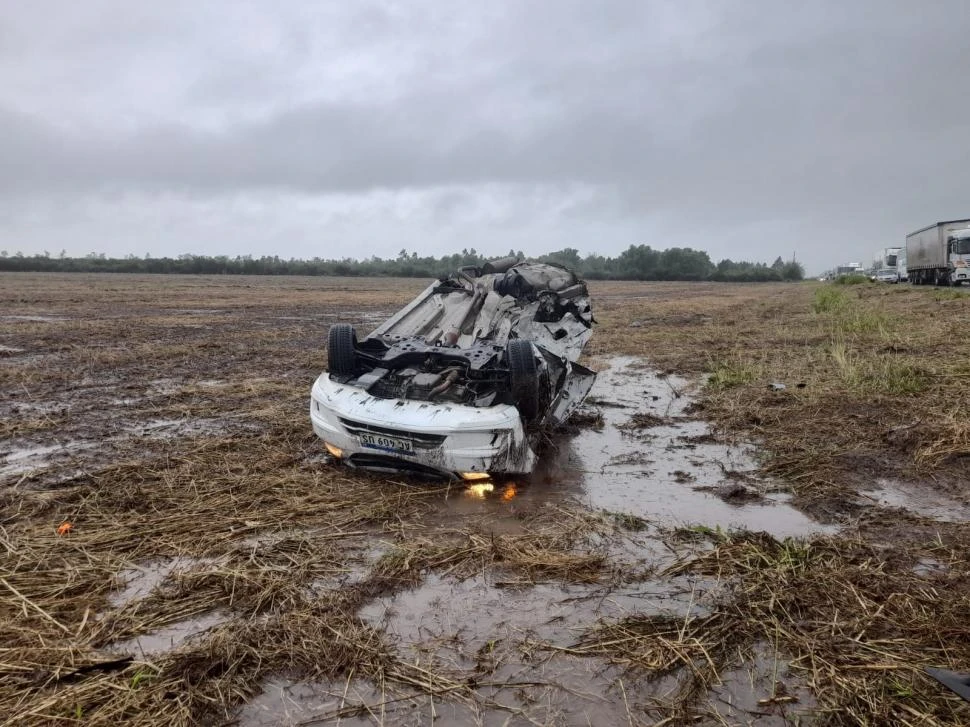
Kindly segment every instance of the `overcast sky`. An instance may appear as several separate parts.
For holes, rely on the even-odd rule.
[[[589,0],[223,1],[33,0],[0,4],[0,250],[84,255],[277,254],[283,257],[393,256],[403,248],[435,256],[468,247],[499,255],[513,248],[534,254],[566,247],[612,255],[632,244],[704,248],[715,258],[770,260],[795,254],[812,272],[843,260],[870,259],[878,247],[900,244],[907,232],[940,219],[970,217],[970,4],[964,0],[816,0],[812,2]]]

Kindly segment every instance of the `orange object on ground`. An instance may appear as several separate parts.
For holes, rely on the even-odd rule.
[[[69,521],[64,521],[57,529],[57,534],[61,536],[65,535],[70,532],[73,526]]]

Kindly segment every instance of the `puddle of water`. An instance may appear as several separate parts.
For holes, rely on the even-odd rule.
[[[196,558],[179,556],[163,560],[153,560],[122,571],[119,575],[126,582],[122,589],[109,595],[108,601],[113,608],[119,609],[144,598],[165,581],[175,574],[215,564],[218,560],[213,558]],[[146,658],[162,654],[176,648],[192,638],[227,620],[228,615],[218,610],[171,624],[155,631],[109,645],[106,649],[115,652],[127,652]]]
[[[145,597],[160,584],[177,571],[185,571],[215,562],[213,559],[204,559],[185,557],[177,557],[169,559],[152,561],[132,567],[121,572],[118,576],[126,582],[123,589],[110,595],[108,600],[112,607],[121,608],[128,604]]]
[[[462,668],[474,668],[482,649],[498,643],[518,642],[526,638],[566,647],[599,619],[618,619],[633,613],[653,613],[678,616],[706,614],[697,605],[703,594],[716,585],[711,580],[685,576],[645,582],[626,587],[538,584],[525,588],[509,587],[500,579],[489,582],[483,576],[459,581],[431,573],[420,586],[394,595],[375,599],[361,609],[359,617],[398,639],[400,643],[411,646],[438,640],[444,644],[439,653],[449,652],[449,661]]]
[[[48,468],[51,464],[51,457],[62,455],[71,455],[81,450],[95,448],[99,444],[95,442],[87,442],[78,440],[59,444],[16,448],[5,453],[0,468],[0,477],[20,475]]]
[[[218,419],[157,419],[131,426],[127,434],[115,437],[107,437],[98,442],[78,440],[49,445],[17,447],[0,454],[0,478],[27,474],[47,469],[53,465],[52,459],[77,455],[82,451],[103,448],[112,443],[120,442],[132,436],[166,439],[181,437],[209,436],[224,433],[227,429],[226,422]]]
[[[625,675],[617,667],[602,667],[570,657],[553,657],[526,673],[502,670],[477,678],[486,685],[477,690],[479,701],[475,703],[420,696],[389,686],[385,692],[372,683],[358,679],[327,682],[291,681],[280,677],[263,682],[263,692],[243,707],[237,715],[238,724],[244,727],[266,727],[282,725],[337,724],[347,727],[359,727],[390,724],[401,725],[433,724],[442,727],[529,725],[622,725],[642,723],[643,705],[647,697],[665,692],[672,687],[668,679],[649,685]],[[590,693],[590,684],[600,682],[609,684],[607,694]]]
[[[0,478],[40,474],[50,470],[45,476],[57,473],[52,469],[56,465],[62,468],[68,458],[85,456],[93,451],[102,456],[111,450],[111,446],[126,441],[133,437],[142,437],[164,440],[186,437],[214,436],[226,433],[230,428],[249,429],[253,426],[245,422],[230,423],[226,419],[238,419],[231,416],[226,418],[188,419],[155,419],[144,422],[128,422],[124,432],[115,436],[103,436],[99,441],[76,440],[53,444],[26,444],[0,452]],[[138,399],[117,399],[112,403],[116,406],[133,403]],[[0,444],[10,444],[9,440]],[[39,405],[38,411],[44,411]]]
[[[508,480],[467,485],[461,483],[449,485],[443,492],[442,500],[438,503],[440,509],[428,514],[429,524],[459,527],[465,524],[486,528],[492,532],[500,534],[519,534],[527,529],[519,515],[532,512],[551,502],[561,502],[568,499],[569,492],[558,492],[540,483]]]
[[[221,388],[229,386],[231,384],[226,381],[217,379],[202,379],[194,382],[196,385],[207,388]]]
[[[169,625],[151,633],[112,644],[107,648],[112,652],[132,653],[144,658],[148,658],[166,653],[177,648],[191,639],[228,620],[228,615],[217,611],[207,613],[195,618],[189,619]]]
[[[721,683],[712,687],[709,693],[709,706],[720,718],[719,723],[730,724],[747,724],[756,718],[758,726],[773,727],[786,727],[793,724],[804,725],[814,724],[811,713],[816,709],[817,703],[811,692],[791,674],[788,661],[784,656],[774,654],[768,644],[756,644],[753,654],[739,667],[720,673]]]
[[[648,684],[601,660],[576,657],[540,647],[541,643],[567,646],[599,618],[616,618],[634,612],[698,613],[696,587],[681,579],[637,585],[637,589],[617,590],[542,584],[525,589],[505,588],[482,577],[458,581],[432,574],[419,587],[368,603],[358,614],[363,620],[385,631],[397,644],[403,662],[452,676],[457,681],[475,684],[475,703],[452,700],[431,702],[427,696],[413,697],[389,684],[386,694],[367,681],[301,682],[278,678],[264,682],[262,693],[239,711],[239,724],[249,727],[337,720],[344,725],[371,725],[385,720],[397,724],[425,723],[433,709],[435,725],[495,724],[521,724],[628,724],[631,714],[640,714],[647,699],[674,687],[673,679]]]
[[[675,376],[660,375],[637,367],[638,359],[623,356],[612,360],[608,369],[600,372],[591,394],[594,402],[599,402],[604,424],[600,429],[584,430],[544,458],[533,477],[576,492],[593,508],[625,513],[673,525],[694,523],[725,528],[737,527],[768,532],[778,537],[800,535],[826,529],[788,504],[785,496],[761,493],[767,486],[756,478],[757,465],[752,446],[717,443],[707,423],[687,418],[692,399],[690,382]],[[737,504],[730,504],[716,495],[717,491],[742,492]]]
[[[921,576],[931,576],[943,574],[948,570],[948,565],[936,559],[923,557],[919,559],[917,563],[913,568],[914,573]]]
[[[400,703],[384,705],[387,700],[394,698],[382,694],[369,683],[356,680],[343,683],[296,682],[281,678],[266,680],[262,685],[262,692],[243,707],[238,714],[238,724],[244,727],[288,727],[305,724],[324,719],[340,719],[340,725],[371,725],[375,723],[369,718],[364,719],[349,713],[351,705],[371,704],[375,715],[383,718],[389,710],[393,712],[400,708]]]
[[[602,416],[602,426],[566,435],[544,451],[532,475],[516,480],[497,478],[492,483],[447,486],[437,510],[427,515],[428,526],[473,524],[498,533],[518,533],[524,530],[522,516],[554,503],[580,502],[597,511],[608,511],[642,519],[653,526],[672,527],[695,524],[727,530],[737,528],[767,532],[777,537],[799,536],[836,531],[834,527],[820,524],[790,505],[789,494],[769,492],[771,484],[759,478],[753,446],[718,442],[706,422],[689,418],[693,399],[690,383],[679,377],[662,375],[637,367],[643,363],[632,356],[610,359],[609,366],[600,372],[590,399]]]
[[[11,402],[11,415],[39,415],[43,416],[56,415],[64,413],[70,409],[72,405],[61,402],[37,401],[18,401],[16,402]]]
[[[889,479],[877,479],[876,488],[863,494],[882,507],[905,509],[928,518],[942,522],[962,522],[970,520],[970,507],[948,497],[944,494],[925,485]]]
[[[314,724],[338,724],[344,727],[370,727],[387,724],[408,725],[433,724],[441,727],[450,726],[520,724],[516,721],[508,721],[510,715],[498,713],[487,719],[473,706],[423,695],[417,696],[388,687],[388,691],[382,691],[371,682],[355,679],[343,682],[307,682],[277,678],[265,681],[261,693],[242,708],[237,716],[240,727],[291,727]]]

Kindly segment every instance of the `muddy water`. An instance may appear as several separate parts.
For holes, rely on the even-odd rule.
[[[229,614],[217,611],[212,611],[165,626],[152,632],[107,645],[104,650],[109,653],[131,654],[141,658],[155,657],[177,648],[190,639],[200,637],[208,630],[226,621]],[[216,559],[179,556],[173,558],[154,560],[132,566],[119,574],[124,586],[109,596],[108,603],[115,609],[121,609],[148,596],[157,588],[176,574],[217,563]]]
[[[758,480],[754,447],[716,441],[708,424],[688,414],[694,401],[692,384],[678,377],[659,375],[632,358],[617,358],[599,376],[590,396],[605,420],[602,429],[583,431],[548,456],[536,476],[578,493],[590,507],[635,515],[653,522],[766,531],[776,536],[803,535],[823,528],[787,503],[784,496],[770,493],[771,483]]]
[[[166,626],[153,632],[120,642],[112,643],[106,650],[113,653],[129,654],[144,658],[156,657],[177,648],[191,639],[202,636],[208,630],[228,620],[228,615],[218,611],[214,611]]]
[[[533,725],[642,725],[643,704],[638,703],[639,684],[615,667],[604,667],[588,661],[564,657],[550,657],[530,671],[510,674],[496,673],[485,680],[488,696],[484,704],[401,692],[389,688],[383,691],[371,683],[359,680],[343,682],[293,682],[279,678],[266,683],[263,692],[245,707],[238,723],[247,727],[266,727],[286,725],[341,725],[345,727],[372,725],[463,727],[470,725],[501,727]],[[593,680],[609,681],[611,688],[606,694],[592,691],[589,686]],[[670,680],[663,680],[651,688],[651,693],[657,694],[670,687]]]
[[[65,465],[87,453],[103,456],[107,447],[122,444],[135,437],[155,439],[170,439],[218,435],[229,430],[230,426],[226,418],[198,418],[194,419],[155,419],[130,425],[123,435],[102,437],[97,440],[69,440],[51,445],[8,447],[0,444],[0,484],[4,484],[3,479],[36,474],[56,468],[63,469]]]
[[[52,444],[21,444],[21,440],[0,441],[0,484],[16,484],[17,479],[38,476],[47,472],[53,475],[44,483],[55,484],[58,477],[70,477],[79,472],[92,460],[103,461],[110,455],[112,447],[125,444],[135,438],[166,440],[220,435],[235,429],[245,429],[251,426],[233,414],[219,418],[187,418],[179,419],[155,418],[144,421],[125,421],[121,434],[90,439],[68,439]],[[21,410],[44,414],[46,410],[55,411],[56,405],[42,404],[19,404]],[[109,402],[116,407],[130,406],[142,400],[137,398],[115,398]],[[44,434],[47,440],[54,439],[50,434]],[[73,469],[68,469],[72,465],[78,465]]]
[[[604,362],[590,396],[591,405],[603,415],[603,426],[563,436],[546,449],[534,473],[527,479],[509,480],[497,479],[494,483],[448,489],[442,507],[431,517],[441,523],[454,520],[479,522],[488,517],[495,530],[516,529],[516,514],[545,504],[578,501],[593,509],[632,515],[656,525],[672,527],[698,525],[713,528],[765,531],[779,537],[804,535],[829,529],[787,504],[788,496],[772,492],[772,484],[757,477],[756,451],[750,445],[719,441],[713,436],[709,424],[689,414],[697,392],[692,383],[678,377],[659,375],[634,358],[620,357]]]
[[[874,489],[859,494],[884,508],[900,508],[939,522],[962,522],[970,520],[970,508],[965,504],[921,484],[888,479],[878,479]]]
[[[769,644],[758,643],[742,667],[740,666],[720,673],[720,683],[712,686],[709,703],[711,711],[720,718],[715,724],[752,724],[752,715],[758,715],[756,723],[760,727],[786,727],[790,725],[808,725],[813,723],[808,715],[817,705],[811,691],[800,685],[791,673],[789,661],[784,655],[773,652]]]
[[[210,558],[193,558],[182,556],[172,558],[152,561],[134,566],[121,572],[118,577],[124,582],[123,588],[111,594],[108,600],[111,606],[115,608],[121,608],[148,595],[156,588],[175,573],[191,570],[202,566],[214,564],[215,560]]]
[[[415,588],[372,600],[358,612],[361,619],[383,630],[397,647],[402,661],[476,685],[473,698],[434,699],[356,679],[345,682],[304,682],[278,677],[263,683],[263,692],[239,712],[241,725],[309,724],[540,724],[643,724],[649,704],[678,688],[674,676],[650,682],[601,659],[584,658],[569,652],[583,631],[600,620],[647,613],[685,618],[707,615],[701,603],[724,585],[711,578],[646,576],[628,584],[509,584],[492,572],[463,580],[430,572]],[[580,430],[553,443],[531,477],[469,486],[447,486],[426,520],[428,528],[469,525],[512,533],[523,527],[520,515],[544,506],[581,503],[590,508],[647,520],[648,528],[625,536],[620,547],[609,546],[613,559],[648,571],[666,566],[672,556],[658,536],[660,530],[685,525],[763,530],[779,536],[803,535],[823,528],[790,506],[759,477],[753,448],[716,439],[707,424],[691,415],[693,385],[686,380],[656,374],[635,359],[620,357],[603,365],[590,401],[603,417],[602,428]],[[719,703],[710,711],[730,720],[775,708],[761,703],[775,696],[773,677],[784,678],[784,662],[754,655],[748,664],[727,674],[712,696]]]
[[[93,449],[99,445],[95,442],[77,441],[69,441],[62,444],[13,448],[0,453],[0,478],[16,476],[49,467],[52,460],[57,457],[69,457],[82,450]]]

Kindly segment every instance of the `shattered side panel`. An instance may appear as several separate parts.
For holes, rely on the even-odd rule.
[[[548,351],[571,361],[576,361],[592,335],[592,329],[574,317],[568,315],[556,322],[537,322],[535,318],[539,303],[532,303],[524,309],[517,322],[516,330],[518,337],[529,340]]]
[[[547,424],[554,426],[558,426],[564,423],[581,404],[589,393],[596,379],[596,373],[587,368],[576,363],[569,363],[565,383],[550,407],[547,417]]]
[[[433,293],[439,284],[435,283],[430,285],[418,296],[370,334],[370,336],[383,336],[391,332],[395,329],[403,329],[421,331],[429,327],[443,314],[443,305],[442,296]],[[408,335],[418,335],[412,333]]]

